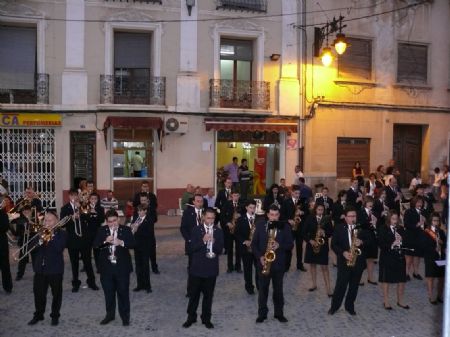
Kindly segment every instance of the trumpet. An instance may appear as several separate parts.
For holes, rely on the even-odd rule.
[[[207,258],[212,259],[216,257],[216,255],[213,250],[213,239],[209,239],[207,242],[207,251],[206,256]],[[206,234],[213,235],[213,228],[214,224],[212,224],[206,226]]]
[[[13,257],[15,261],[20,261],[27,256],[38,247],[51,241],[54,236],[55,230],[56,230],[64,226],[71,220],[71,216],[66,216],[58,222],[55,226],[51,228],[47,228],[42,226],[39,231],[26,241],[18,250],[13,253]],[[20,256],[20,252],[25,250],[26,248],[26,252]],[[35,244],[30,248],[28,247],[32,244]]]
[[[108,258],[112,264],[116,264],[117,262],[117,257],[115,253],[116,247],[116,246],[114,243],[116,241],[118,232],[118,228],[113,228],[111,231],[111,235],[113,238],[113,242],[109,247],[109,250],[110,254],[108,257]]]

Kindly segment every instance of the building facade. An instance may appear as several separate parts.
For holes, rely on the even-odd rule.
[[[27,183],[33,183],[48,203],[60,207],[68,190],[82,178],[94,180],[101,194],[112,188],[122,203],[138,190],[143,180],[149,181],[158,198],[161,212],[178,207],[178,199],[187,184],[219,188],[218,172],[235,157],[247,159],[254,178],[251,192],[261,195],[267,187],[283,178],[292,183],[294,166],[300,162],[311,185],[323,180],[333,191],[343,184],[354,161],[361,160],[367,173],[394,157],[404,171],[420,170],[424,176],[448,160],[450,134],[448,1],[440,0],[401,10],[410,2],[400,0],[378,4],[368,1],[320,2],[329,18],[351,8],[348,18],[357,18],[395,9],[392,13],[347,22],[345,32],[353,45],[327,69],[312,54],[314,27],[324,25],[324,15],[312,2],[291,0],[218,0],[198,1],[192,6],[185,0],[138,1],[72,0],[57,2],[8,0],[0,3],[0,101],[3,175],[9,180],[14,197],[18,197]]]

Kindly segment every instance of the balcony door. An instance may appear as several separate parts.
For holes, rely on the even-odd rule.
[[[151,33],[115,32],[114,37],[114,104],[150,104],[151,66]]]
[[[253,46],[253,41],[243,40],[221,39],[220,59],[221,93],[221,106],[226,107],[251,108],[252,104],[251,84],[252,78]]]

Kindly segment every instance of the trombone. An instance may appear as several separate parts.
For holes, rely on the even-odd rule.
[[[64,226],[71,220],[72,216],[68,215],[59,221],[54,227],[50,229],[43,226],[30,238],[16,251],[13,254],[14,260],[19,262],[20,261],[27,256],[39,246],[46,244],[51,241],[54,235],[55,230],[60,228]],[[26,252],[20,257],[20,252],[26,247]],[[29,246],[34,243],[34,244],[30,249]]]

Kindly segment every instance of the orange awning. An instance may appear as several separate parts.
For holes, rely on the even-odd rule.
[[[263,131],[272,132],[291,132],[296,133],[298,124],[297,119],[260,118],[205,118],[204,123],[205,123],[206,131],[214,130],[221,131],[258,131],[265,132]]]

